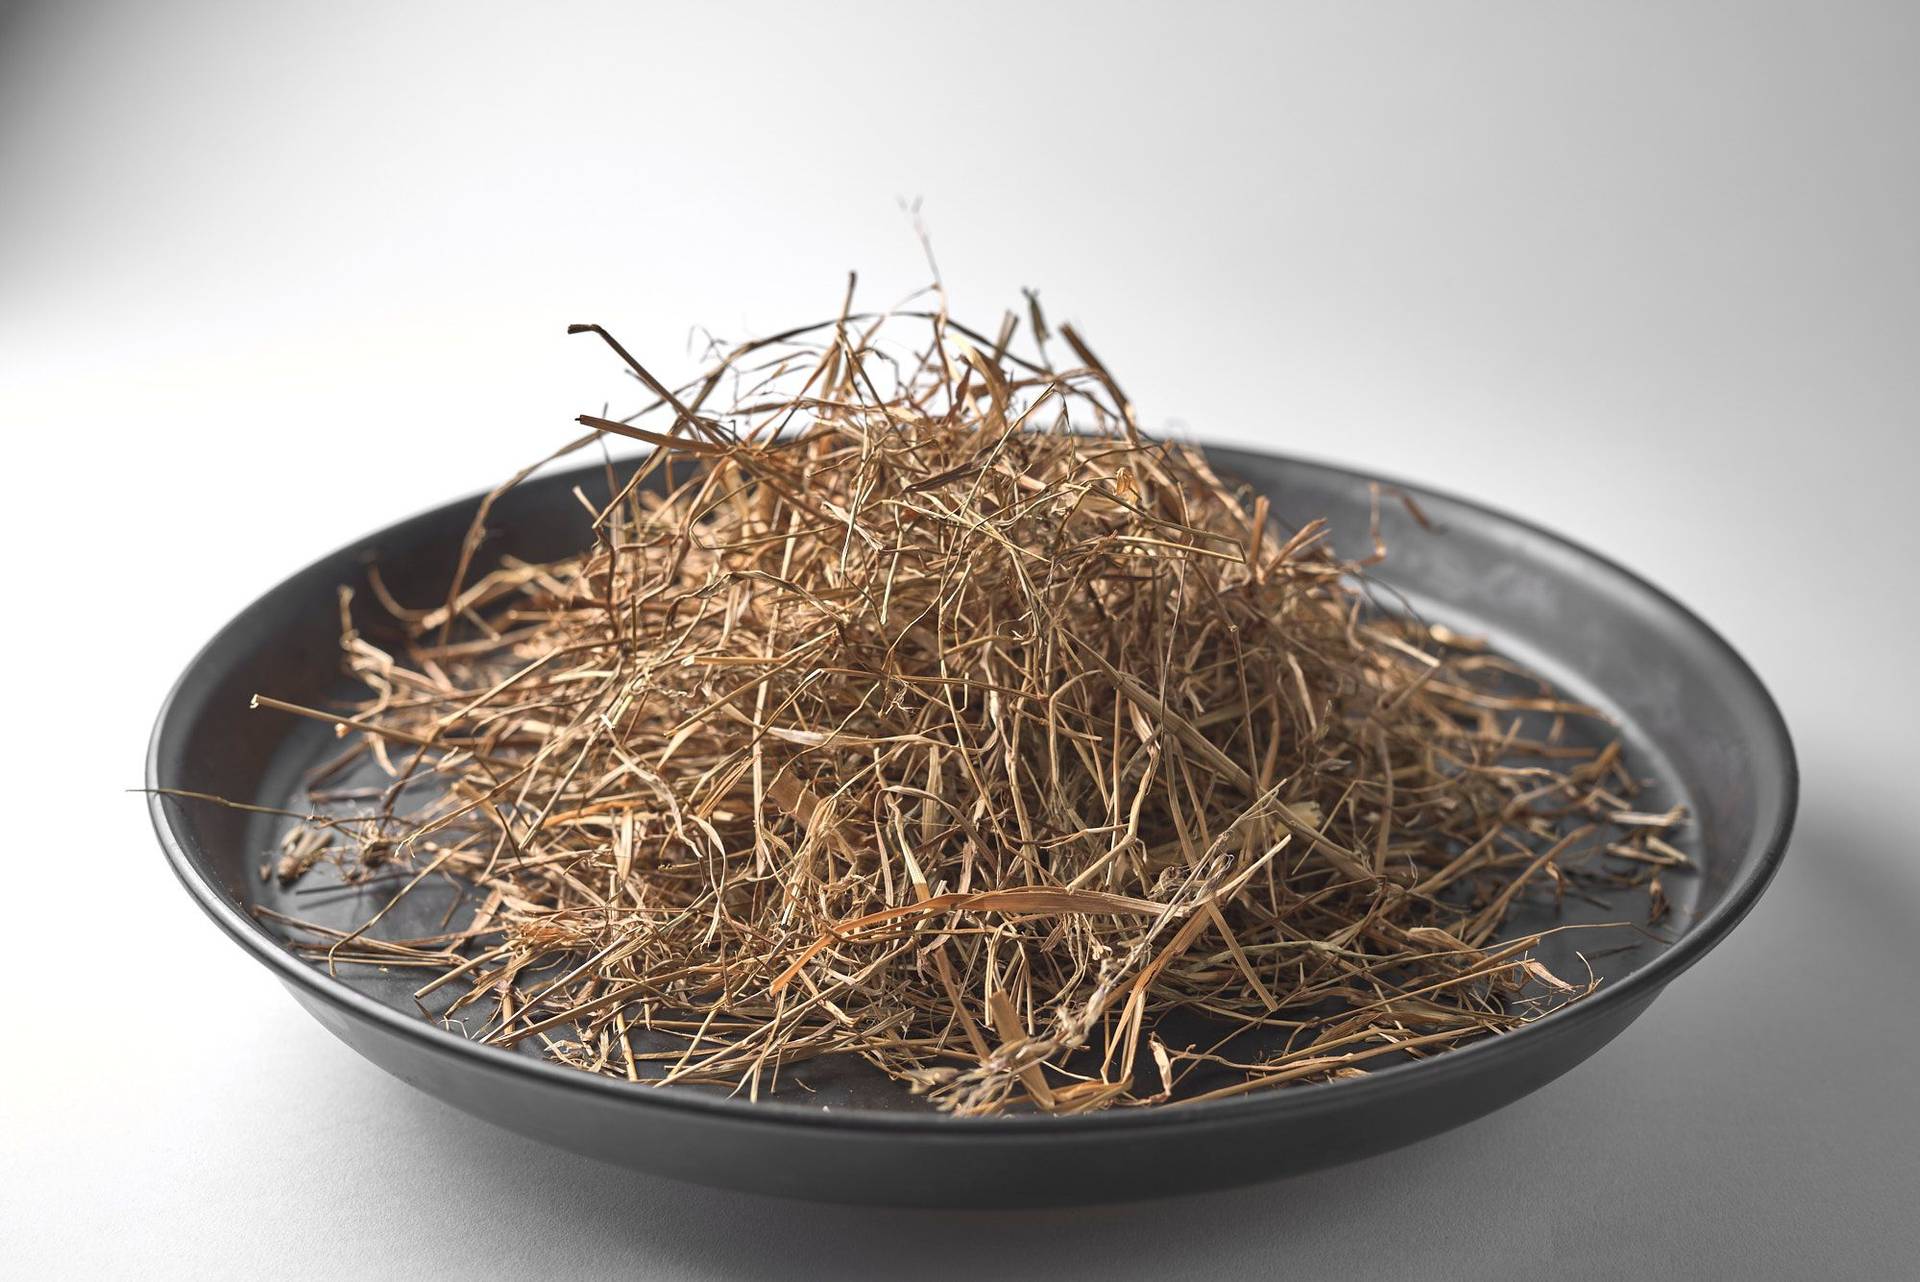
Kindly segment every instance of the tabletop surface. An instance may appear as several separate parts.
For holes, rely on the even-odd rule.
[[[1920,246],[1916,10],[1898,5],[923,7],[276,7],[12,5],[0,21],[0,419],[7,431],[9,826],[6,1053],[0,1056],[0,1233],[21,1276],[444,1276],[448,1271],[674,1278],[1477,1276],[1897,1277],[1920,1259],[1920,871],[1912,815]],[[879,1212],[758,1199],[631,1175],[472,1121],[357,1059],[198,913],[162,863],[137,794],[146,733],[167,685],[209,632],[281,575],[369,528],[496,480],[563,439],[575,413],[637,407],[636,387],[566,324],[599,321],[665,373],[690,370],[707,330],[733,339],[831,313],[854,267],[865,298],[892,303],[928,277],[906,205],[917,198],[957,312],[993,319],[1028,286],[1080,327],[1158,430],[1315,456],[1451,489],[1554,527],[1618,559],[1688,602],[1747,655],[1784,707],[1805,772],[1800,822],[1783,872],[1749,920],[1603,1053],[1515,1106],[1433,1140],[1326,1173],[1202,1197],[1063,1213]]]

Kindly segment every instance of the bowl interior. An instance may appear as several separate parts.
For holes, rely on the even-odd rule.
[[[1603,992],[1620,988],[1719,919],[1738,916],[1765,880],[1792,809],[1792,754],[1774,707],[1744,664],[1709,630],[1662,594],[1601,559],[1527,525],[1445,496],[1395,486],[1377,496],[1367,479],[1338,469],[1270,456],[1209,450],[1220,473],[1265,493],[1283,524],[1327,518],[1336,549],[1351,556],[1368,550],[1375,513],[1390,555],[1369,575],[1381,604],[1478,636],[1614,719],[1633,772],[1646,782],[1641,809],[1685,805],[1692,819],[1675,840],[1698,866],[1663,878],[1671,913],[1654,927],[1568,932],[1550,937],[1539,954],[1558,974],[1599,976]],[[256,692],[310,706],[333,707],[356,691],[339,673],[338,591],[354,589],[356,626],[376,641],[393,630],[369,588],[368,567],[376,562],[392,595],[411,604],[443,600],[476,502],[467,499],[404,521],[312,565],[268,593],[219,634],[184,676],[155,735],[152,784],[271,807],[305,810],[302,777],[341,748],[326,726],[247,706]],[[397,887],[390,880],[340,888],[323,869],[288,888],[262,875],[289,820],[170,797],[158,803],[192,875],[240,910],[256,947],[285,952],[292,936],[273,913],[348,932],[359,927]],[[576,552],[591,537],[575,486],[597,501],[607,494],[607,471],[598,465],[533,480],[505,496],[492,512],[475,573],[504,556],[546,561]],[[923,1111],[927,1105],[862,1063],[821,1061],[788,1078],[791,1087],[760,1107]],[[1523,895],[1505,929],[1512,936],[1570,923],[1647,922],[1647,894],[1639,890],[1599,895]],[[332,979],[413,1020],[431,1013],[411,995],[427,975],[402,967],[339,966]],[[450,881],[422,885],[385,924],[398,936],[431,933],[474,906],[464,888]]]

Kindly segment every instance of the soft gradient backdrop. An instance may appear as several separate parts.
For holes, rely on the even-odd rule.
[[[1626,1276],[1890,1278],[1920,1258],[1920,863],[1914,848],[1916,430],[1920,424],[1920,10],[1908,4],[1211,4],[43,4],[0,8],[0,426],[5,428],[5,781],[0,1251],[23,1276],[476,1276],[498,1271],[681,1278],[896,1275],[929,1277]],[[1785,871],[1751,919],[1608,1051],[1516,1107],[1423,1145],[1315,1177],[1198,1199],[1056,1215],[885,1214],[769,1202],[641,1178],[559,1154],[469,1120],[385,1077],[327,1036],[189,905],[155,851],[136,786],[151,713],[201,639],[283,573],[368,528],[493,481],[565,437],[573,414],[636,401],[600,343],[563,336],[567,322],[604,322],[662,372],[688,370],[695,325],[733,337],[830,312],[852,267],[875,303],[914,289],[927,273],[901,202],[919,198],[959,311],[992,318],[1028,285],[1085,332],[1157,428],[1329,458],[1459,491],[1544,522],[1615,556],[1695,606],[1747,654],[1784,704],[1806,768],[1801,826]]]

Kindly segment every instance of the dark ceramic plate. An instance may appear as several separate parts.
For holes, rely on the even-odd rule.
[[[330,892],[263,882],[259,874],[282,820],[155,794],[151,814],[167,859],[199,905],[340,1039],[400,1078],[481,1118],[606,1161],[716,1185],[824,1200],[927,1205],[1055,1204],[1156,1196],[1303,1172],[1409,1143],[1484,1114],[1543,1085],[1608,1043],[1748,912],[1782,859],[1794,811],[1798,778],[1787,730],[1765,689],[1733,649],[1676,601],[1602,557],[1510,517],[1446,496],[1406,487],[1429,521],[1425,527],[1390,500],[1380,514],[1391,555],[1372,575],[1387,600],[1477,635],[1616,719],[1635,772],[1654,780],[1644,805],[1686,804],[1693,818],[1684,834],[1699,871],[1666,879],[1674,907],[1659,933],[1615,932],[1603,948],[1558,936],[1545,960],[1566,974],[1590,964],[1603,983],[1595,994],[1516,1031],[1352,1079],[1201,1103],[1066,1117],[953,1118],[930,1112],[888,1080],[857,1069],[817,1071],[807,1089],[756,1102],[690,1089],[635,1086],[467,1040],[424,1017],[409,996],[418,975],[344,966],[335,978],[295,954],[256,906],[355,927],[381,902],[379,887]],[[324,726],[247,708],[255,691],[318,707],[351,692],[339,676],[337,588],[364,588],[371,561],[402,601],[442,600],[477,497],[415,516],[324,558],[273,589],[224,628],[191,663],[162,708],[149,750],[148,785],[299,809],[300,775],[339,747]],[[1217,469],[1267,494],[1279,519],[1329,518],[1340,551],[1365,552],[1372,501],[1368,477],[1302,460],[1220,449],[1208,451]],[[604,470],[597,466],[530,481],[497,504],[477,571],[503,553],[539,561],[577,552],[589,539],[574,487],[605,494]],[[1524,932],[1562,921],[1645,919],[1645,896],[1628,903],[1523,904],[1509,927]]]

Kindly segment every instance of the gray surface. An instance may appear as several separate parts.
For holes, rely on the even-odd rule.
[[[565,22],[465,9],[48,6],[0,17],[0,415],[16,485],[1,514],[10,579],[8,778],[7,1049],[0,1057],[0,1223],[10,1267],[161,1276],[534,1270],[702,1279],[830,1274],[1192,1276],[1522,1274],[1895,1277],[1920,1259],[1919,865],[1910,836],[1920,267],[1916,10],[1906,6],[1383,6],[1228,10],[1187,3],[1152,11],[797,6],[701,20],[688,8],[575,10]],[[601,320],[663,368],[681,369],[690,321],[734,335],[828,310],[850,265],[884,298],[919,282],[917,254],[894,198],[919,194],[962,311],[989,314],[1027,283],[1083,327],[1155,424],[1317,454],[1447,486],[1557,526],[1652,576],[1728,633],[1775,688],[1798,738],[1807,780],[1800,832],[1783,875],[1747,925],[1608,1050],[1543,1093],[1460,1132],[1327,1175],[1196,1200],[1059,1216],[887,1215],[775,1204],[642,1180],[555,1154],[457,1116],[354,1059],[197,915],[160,866],[133,786],[150,711],[200,638],[288,567],[394,515],[488,482],[556,440],[572,413],[632,400],[599,349],[560,336],[567,321]],[[89,459],[92,483],[59,491],[34,480]],[[381,476],[345,469],[378,451]]]

